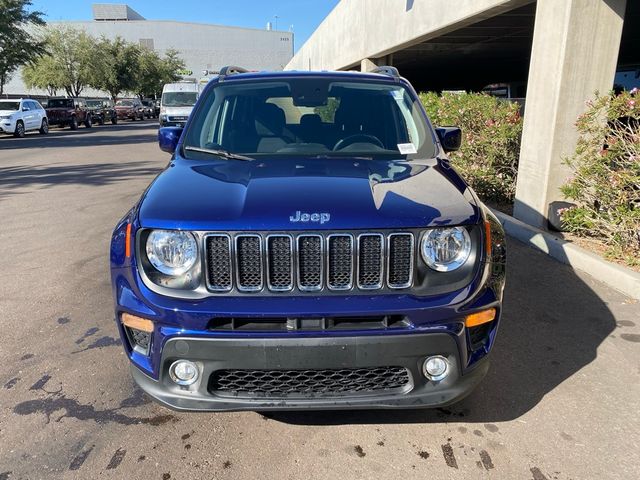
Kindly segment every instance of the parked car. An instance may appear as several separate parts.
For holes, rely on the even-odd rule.
[[[227,67],[204,90],[185,128],[165,127],[158,132],[160,148],[172,154],[170,165],[154,181],[114,230],[110,246],[111,276],[117,323],[135,382],[162,404],[181,410],[247,410],[430,407],[453,403],[468,394],[486,374],[499,323],[505,275],[505,237],[501,224],[450,164],[446,153],[460,148],[461,130],[454,127],[433,128],[412,86],[391,67],[379,67],[373,72],[249,72]]]
[[[28,99],[12,99],[0,100],[0,132],[5,133],[12,134],[17,137],[24,137],[26,132],[34,130],[39,130],[41,134],[47,134],[49,130],[49,126],[46,112],[37,100]]]
[[[117,114],[117,118],[120,120],[130,119],[131,120],[144,120],[144,107],[138,98],[131,98],[129,99],[122,99],[117,101],[115,105],[115,109]]]
[[[86,103],[89,110],[91,112],[92,122],[101,125],[108,121],[115,125],[118,119],[114,104],[111,99],[87,99]]]
[[[193,82],[179,82],[164,85],[161,101],[159,120],[160,127],[167,126],[184,126],[197,100],[200,88],[198,83]]]
[[[79,124],[83,123],[87,129],[92,127],[92,120],[91,115],[84,99],[80,98],[75,98],[58,97],[49,99],[46,111],[50,126],[56,125],[62,127],[68,126],[73,130],[77,129]]]
[[[141,100],[144,107],[145,116],[148,118],[156,118],[154,101],[150,99]]]

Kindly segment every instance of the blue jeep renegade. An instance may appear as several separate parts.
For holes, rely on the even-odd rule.
[[[445,154],[460,147],[461,132],[455,127],[433,128],[411,85],[392,67],[381,67],[370,73],[342,72],[249,72],[237,67],[226,67],[206,86],[184,129],[171,127],[159,129],[160,147],[174,156],[113,232],[110,255],[116,318],[135,381],[151,396],[167,406],[182,410],[241,410],[430,407],[453,403],[468,394],[484,377],[499,323],[505,271],[505,237],[500,224],[451,166]]]

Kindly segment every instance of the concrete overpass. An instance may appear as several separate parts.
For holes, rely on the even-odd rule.
[[[633,0],[466,0],[342,0],[322,23],[285,68],[298,70],[369,69],[381,64],[394,65],[420,90],[464,89],[478,90],[488,83],[520,81],[525,86],[527,99],[514,215],[533,226],[545,227],[549,203],[562,198],[559,188],[569,173],[561,160],[574,150],[577,139],[574,123],[595,91],[611,90],[617,66],[640,66],[640,54],[636,51],[640,41],[640,2]]]

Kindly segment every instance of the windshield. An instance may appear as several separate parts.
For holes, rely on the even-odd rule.
[[[0,101],[0,110],[6,110],[15,111],[19,110],[20,106],[20,102],[18,101]]]
[[[56,108],[73,107],[73,100],[69,99],[51,99],[48,103],[48,108]]]
[[[185,149],[194,148],[220,150],[251,157],[263,155],[346,156],[381,157],[411,157],[432,158],[436,151],[432,134],[423,115],[419,102],[403,85],[369,81],[336,81],[324,78],[310,77],[262,82],[252,81],[223,83],[209,90],[196,112],[185,137]],[[200,158],[202,154],[189,151],[189,156]]]
[[[116,106],[125,106],[129,107],[133,106],[133,101],[121,100],[117,102],[116,101]]]
[[[176,107],[191,106],[195,105],[197,98],[197,92],[166,92],[162,94],[162,105],[166,107]]]
[[[102,107],[102,101],[98,100],[87,100],[87,105],[91,107]]]

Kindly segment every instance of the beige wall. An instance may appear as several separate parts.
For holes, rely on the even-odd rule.
[[[284,70],[334,70],[360,66],[360,61],[365,58],[377,58],[406,47],[438,36],[461,27],[496,15],[500,13],[532,2],[534,0],[342,0],[338,4],[287,65]]]

